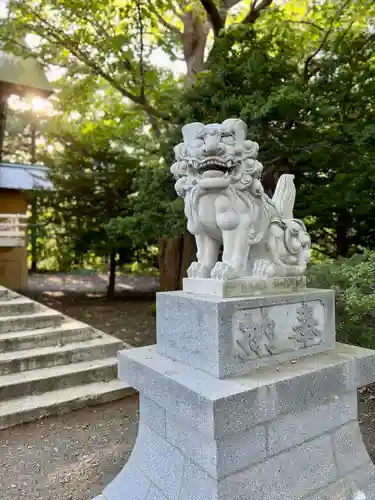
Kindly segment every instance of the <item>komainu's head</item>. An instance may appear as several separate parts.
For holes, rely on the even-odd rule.
[[[175,188],[179,195],[183,195],[186,190],[190,189],[193,185],[197,185],[206,190],[222,190],[232,185],[241,190],[250,189],[255,196],[260,196],[264,193],[259,179],[262,171],[262,164],[256,160],[259,148],[258,143],[246,140],[247,132],[247,126],[241,119],[228,119],[220,124],[215,123],[206,125],[199,123],[192,123],[182,127],[183,142],[175,147],[176,162],[171,166],[171,171],[177,180]]]

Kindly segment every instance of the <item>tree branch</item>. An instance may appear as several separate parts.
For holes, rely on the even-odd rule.
[[[352,20],[347,28],[337,42],[335,48],[335,50],[337,50],[346,37],[350,31],[355,21],[356,20]]]
[[[173,2],[171,2],[170,7],[171,11],[182,21],[184,20],[184,16],[185,14],[183,12],[179,11],[177,7],[175,6]]]
[[[221,4],[222,4],[224,8],[228,10],[240,2],[242,0],[221,0]]]
[[[142,11],[140,3],[141,3],[141,0],[136,0],[137,14],[138,17],[137,21],[139,32],[139,43],[140,47],[139,52],[139,65],[141,85],[140,92],[140,98],[146,102],[145,89],[145,77],[144,54],[144,49],[143,28],[144,30]]]
[[[324,31],[324,28],[313,22],[309,21],[299,20],[300,21],[285,20],[284,22],[288,23],[289,24],[302,24],[309,25],[315,28],[320,31]]]
[[[332,32],[334,27],[334,23],[340,16],[344,10],[351,1],[352,0],[345,0],[341,6],[337,10],[335,14],[332,19],[328,28],[324,34],[318,47],[306,60],[304,65],[303,76],[303,82],[306,83],[308,82],[310,76],[309,73],[309,66],[312,60],[320,53]]]
[[[209,18],[211,22],[213,29],[215,35],[218,36],[220,32],[225,26],[224,21],[221,16],[219,11],[216,6],[214,2],[214,0],[200,0],[202,5],[206,11]]]
[[[154,5],[152,5],[152,2],[149,2],[148,8],[149,7],[152,13],[154,13],[160,23],[166,28],[174,33],[179,36],[183,36],[180,30],[174,25],[166,20],[160,13]]]
[[[35,59],[35,55],[32,54],[32,52],[28,46],[23,44],[18,40],[13,39],[9,37],[1,35],[1,40],[3,43],[6,42],[10,43],[10,45],[17,47],[18,47],[22,50],[23,54],[27,54],[29,58],[30,57],[34,57]],[[2,27],[0,22],[0,24],[0,30]]]
[[[259,4],[257,4],[257,0],[254,0],[251,4],[250,10],[246,16],[243,20],[242,23],[247,24],[253,24],[260,16],[262,11],[264,10],[272,4],[273,0],[261,0]]]
[[[67,34],[62,30],[53,25],[48,21],[37,11],[29,9],[29,13],[36,17],[44,28],[40,30],[39,35],[54,44],[58,43],[61,46],[68,48],[73,55],[90,69],[109,83],[125,97],[142,107],[149,117],[153,116],[154,118],[171,119],[168,115],[155,109],[147,100],[144,96],[134,94],[125,89],[114,77],[103,69],[99,62],[94,61],[88,53],[84,51],[80,43],[71,36]],[[31,31],[37,32],[36,28],[30,27]]]

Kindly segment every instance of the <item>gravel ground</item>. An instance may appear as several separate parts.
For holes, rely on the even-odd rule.
[[[0,500],[92,500],[118,473],[126,462],[130,454],[136,437],[138,417],[138,399],[136,395],[120,401],[73,412],[60,417],[51,417],[35,422],[0,431],[0,463],[1,471]]]
[[[137,432],[138,416],[138,396],[132,396],[122,400],[95,407],[86,408],[61,416],[48,418],[0,431],[0,500],[37,500],[92,500],[122,469],[131,452]],[[116,289],[117,295],[114,301],[105,300],[107,275],[100,274],[42,274],[29,276],[28,296],[58,310],[116,336],[135,346],[155,343],[155,319],[152,315],[152,306],[158,283],[154,278],[144,277],[118,276]]]
[[[87,292],[105,293],[108,282],[108,273],[49,273],[29,274],[28,286],[30,291]],[[150,276],[143,276],[118,274],[116,278],[116,292],[135,292],[156,291],[158,288],[158,279]]]
[[[66,273],[52,274],[32,274],[29,278],[29,287],[26,295],[31,298],[63,313],[70,317],[91,325],[100,330],[115,336],[130,345],[137,347],[155,343],[155,319],[152,313],[152,308],[155,301],[155,293],[158,288],[158,280],[152,277],[147,277],[119,275],[117,279],[116,297],[112,300],[107,300],[105,296],[107,281],[107,277],[104,273],[88,274],[70,274]]]
[[[82,294],[67,292],[63,294],[55,294],[55,292],[45,292],[43,293],[30,291],[26,294],[31,298],[63,313],[68,316],[93,326],[98,329],[114,336],[135,347],[146,345],[154,344],[156,340],[155,335],[155,318],[152,313],[152,308],[155,300],[153,295],[146,294],[136,300],[132,298],[123,297],[120,295],[114,300],[109,301],[103,296],[88,297],[87,294]]]

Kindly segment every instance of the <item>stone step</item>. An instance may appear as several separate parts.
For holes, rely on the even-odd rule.
[[[22,396],[39,394],[46,392],[60,390],[98,381],[108,381],[117,378],[117,357],[109,357],[101,360],[88,361],[21,372],[0,377],[0,402],[14,398],[18,398]]]
[[[73,320],[71,321],[64,321],[61,326],[57,327],[41,328],[34,330],[27,330],[7,333],[0,335],[0,353],[21,350],[32,349],[36,347],[62,346],[68,343],[88,340],[91,338],[97,338],[103,336],[103,333],[86,324]]]
[[[15,298],[11,298],[5,301],[0,301],[0,318],[7,316],[7,317],[16,315],[21,314],[30,314],[36,312],[38,308],[37,304],[33,301],[27,298],[23,297],[19,297]]]
[[[22,314],[11,316],[0,317],[0,334],[30,329],[34,330],[34,329],[51,327],[60,326],[63,319],[63,315],[57,311],[48,308],[31,314]]]
[[[108,382],[95,382],[73,387],[46,392],[42,394],[26,396],[14,399],[0,403],[0,429],[7,428],[25,422],[29,422],[46,416],[64,414],[70,411],[79,409],[88,406],[100,404],[119,399],[134,394],[135,390],[121,381],[116,379]]]
[[[10,299],[13,298],[18,295],[19,294],[17,294],[6,288],[0,286],[0,301],[5,301]]]
[[[20,351],[0,353],[0,376],[31,370],[75,363],[108,357],[115,355],[123,348],[123,343],[116,338],[104,334],[101,338],[95,338],[80,342],[70,343],[63,346],[52,346],[30,349]]]

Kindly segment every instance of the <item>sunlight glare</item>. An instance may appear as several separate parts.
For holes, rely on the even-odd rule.
[[[32,110],[36,113],[51,114],[52,109],[52,105],[50,101],[41,97],[37,96],[32,99],[31,104]]]
[[[37,96],[31,98],[31,100],[29,95],[24,99],[17,95],[10,95],[8,102],[10,109],[23,112],[27,111],[31,109],[35,114],[48,116],[53,114],[53,106],[52,102],[47,99]]]
[[[2,19],[6,18],[8,14],[7,1],[5,0],[0,0],[0,19]]]
[[[33,49],[37,47],[40,43],[41,39],[41,37],[35,34],[30,33],[26,35],[25,40],[26,43],[29,47]]]

